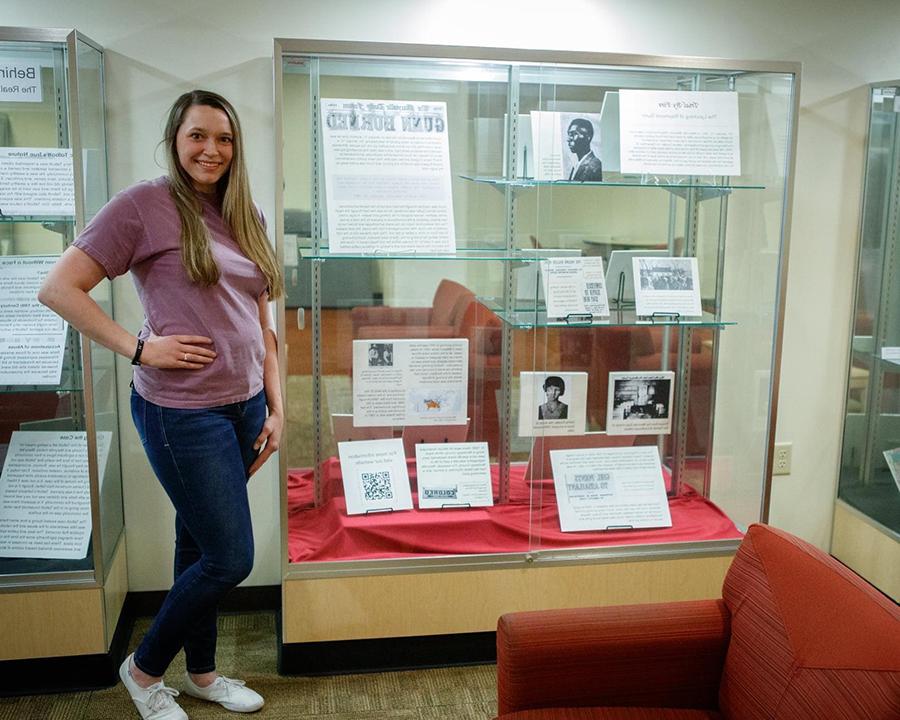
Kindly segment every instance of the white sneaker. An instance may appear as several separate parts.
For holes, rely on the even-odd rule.
[[[134,679],[130,671],[133,654],[127,657],[120,667],[119,674],[122,681],[129,693],[140,715],[143,720],[188,720],[188,716],[175,702],[174,697],[179,695],[178,691],[167,686],[161,681],[146,688],[141,687]]]
[[[247,687],[244,681],[229,678],[219,675],[213,683],[205,687],[197,686],[186,674],[184,692],[190,696],[209,701],[218,703],[227,710],[247,713],[259,710],[265,704],[262,696]]]

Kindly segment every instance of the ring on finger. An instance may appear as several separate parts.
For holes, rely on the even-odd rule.
[[[184,353],[184,356],[183,361],[186,362],[188,361],[188,353]]]

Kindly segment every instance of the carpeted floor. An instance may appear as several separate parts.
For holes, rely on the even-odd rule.
[[[275,618],[273,613],[249,613],[221,616],[219,625],[218,668],[223,674],[243,678],[266,699],[265,708],[248,717],[271,720],[487,720],[496,714],[495,668],[491,665],[374,674],[321,677],[284,677],[277,675],[276,664]],[[103,691],[8,698],[0,698],[0,720],[131,720],[139,717],[121,684]],[[244,717],[227,712],[219,706],[182,695],[177,700],[192,720],[219,719]],[[166,676],[167,683],[178,688],[184,673],[184,656],[178,656]],[[132,639],[132,648],[148,626],[149,620],[137,621]]]

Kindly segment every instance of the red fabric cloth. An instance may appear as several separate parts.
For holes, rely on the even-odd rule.
[[[288,473],[288,549],[290,562],[330,561],[531,551],[549,549],[741,539],[742,534],[721,510],[689,488],[669,501],[673,527],[659,529],[589,532],[561,532],[552,479],[533,482],[533,494],[524,477],[525,466],[516,464],[511,468],[510,499],[508,503],[485,508],[401,511],[368,515],[347,516],[343,495],[339,461],[334,457],[323,464],[322,473],[326,501],[321,507],[313,507],[312,470],[293,470]],[[496,502],[499,471],[495,466],[492,471]],[[415,490],[415,464],[410,460],[409,474]]]

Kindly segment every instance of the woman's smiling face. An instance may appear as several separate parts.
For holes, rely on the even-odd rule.
[[[203,193],[211,193],[215,191],[217,183],[229,169],[233,155],[233,129],[226,113],[219,109],[204,105],[193,105],[186,112],[183,121],[176,134],[176,148],[179,162],[191,179],[194,189]]]

